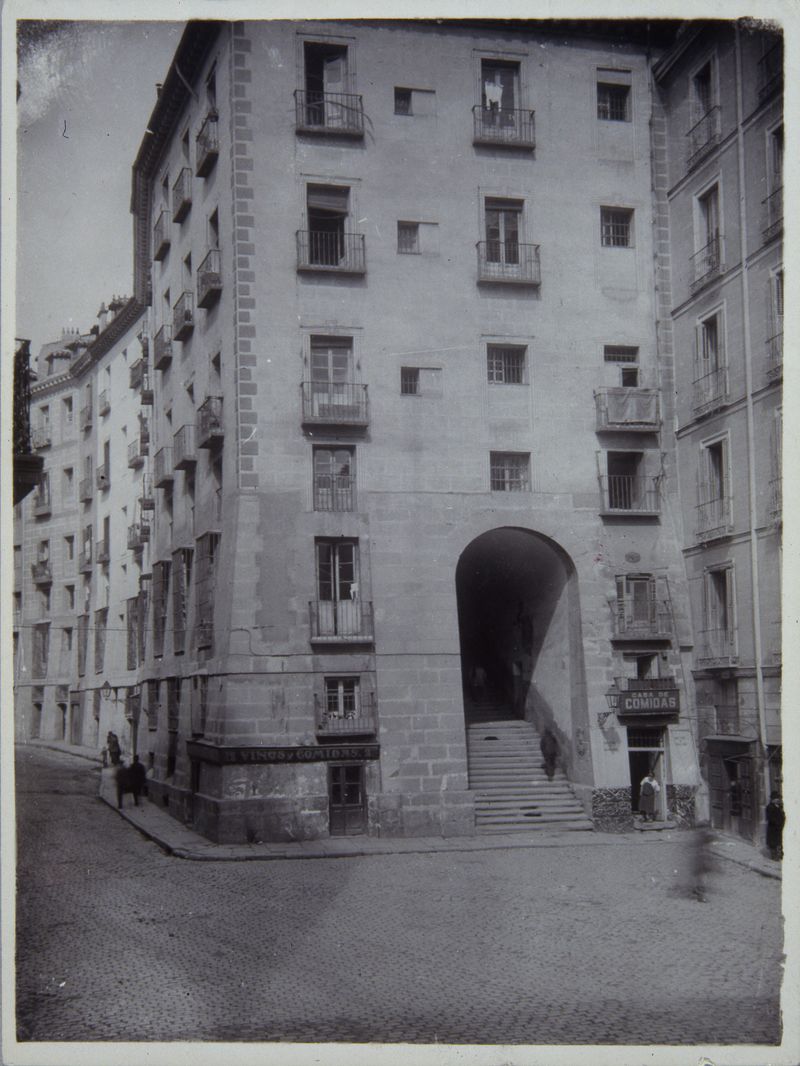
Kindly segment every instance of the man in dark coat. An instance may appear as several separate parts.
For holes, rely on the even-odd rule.
[[[545,771],[549,780],[553,779],[557,760],[559,752],[559,747],[557,739],[551,729],[547,728],[542,736],[540,743],[540,748],[544,761],[544,765]]]
[[[772,858],[778,860],[783,858],[782,839],[783,828],[785,823],[785,813],[780,792],[772,791],[770,801],[766,807],[766,843]]]
[[[143,791],[146,779],[146,772],[137,755],[134,755],[132,765],[128,768],[123,763],[116,770],[116,786],[118,806],[121,810],[123,795],[126,791],[133,795],[135,805],[139,806],[139,798]]]

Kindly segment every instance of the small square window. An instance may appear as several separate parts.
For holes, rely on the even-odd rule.
[[[621,386],[627,388],[636,388],[639,384],[639,372],[637,367],[621,367]]]
[[[490,460],[491,491],[528,491],[530,486],[529,471],[529,455],[525,453],[491,453]]]
[[[418,367],[401,367],[401,395],[419,395],[420,391],[420,376]]]
[[[629,109],[630,87],[625,85],[606,83],[597,83],[597,115],[598,119],[610,121],[629,121]]]
[[[409,254],[419,254],[420,250],[419,239],[419,224],[415,222],[398,221],[397,226],[397,249],[398,253]]]
[[[401,115],[407,116],[412,114],[412,90],[403,88],[394,88],[394,114]]]
[[[489,345],[487,349],[487,374],[489,383],[516,384],[523,384],[525,368],[525,348],[521,346],[511,346]]]
[[[603,247],[632,247],[632,227],[633,211],[625,208],[616,208],[602,207],[601,212],[601,242]]]

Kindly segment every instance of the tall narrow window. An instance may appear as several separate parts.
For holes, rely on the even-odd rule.
[[[359,593],[358,542],[349,540],[319,540],[316,544],[317,566],[317,619],[319,636],[342,636],[359,634],[361,630],[361,605]]]
[[[712,70],[711,62],[708,62],[699,70],[695,74],[692,80],[692,101],[695,118],[699,119],[708,114],[714,104],[713,93]]]
[[[704,576],[704,601],[703,605],[704,627],[702,646],[702,653],[705,658],[726,660],[735,654],[736,633],[734,586],[734,571],[732,566],[728,565],[707,570]]]
[[[482,104],[485,113],[499,125],[505,124],[514,125],[514,111],[520,106],[519,101],[520,91],[519,87],[520,73],[519,63],[496,60],[482,59],[481,64],[481,82]]]
[[[485,213],[486,239],[486,257],[488,262],[495,263],[518,264],[520,255],[520,242],[522,214],[522,204],[518,202],[487,199]]]
[[[657,606],[655,577],[650,574],[636,574],[616,577],[617,595],[617,622],[616,631],[618,636],[654,636],[657,631]]]
[[[730,532],[732,515],[731,506],[730,476],[727,437],[702,446],[700,456],[698,502],[698,535],[703,541],[718,536],[724,536]]]
[[[313,336],[310,341],[311,385],[313,413],[318,416],[337,407],[346,407],[353,404],[354,399],[352,339],[348,337],[337,337]]]
[[[694,412],[699,415],[720,406],[727,399],[727,373],[722,316],[720,312],[716,312],[698,323],[696,345],[696,376],[694,386]]]
[[[305,74],[305,124],[312,127],[347,128],[348,124],[347,94],[349,90],[348,51],[347,46],[307,42],[304,46]]]
[[[633,243],[633,213],[631,209],[623,208],[601,207],[601,243],[603,247],[630,247]]]
[[[180,549],[173,554],[173,564],[172,568],[173,580],[172,602],[173,608],[173,653],[182,654],[185,650],[186,624],[187,626],[189,592],[191,581],[192,549]]]
[[[352,511],[354,504],[354,453],[352,448],[343,448],[319,447],[314,449],[313,457],[314,473],[314,510],[327,511]]]
[[[420,395],[420,371],[418,367],[401,367],[401,395]]]
[[[346,252],[346,240],[345,229],[349,211],[350,189],[344,186],[331,186],[310,184],[307,188],[307,211],[309,236],[308,251],[310,263],[316,265],[338,266],[343,263]]]
[[[394,92],[394,113],[398,115],[408,116],[412,115],[412,90],[403,88],[395,87]]]
[[[399,253],[406,254],[418,254],[420,251],[419,238],[419,224],[415,222],[410,222],[398,221],[397,226],[397,249]]]

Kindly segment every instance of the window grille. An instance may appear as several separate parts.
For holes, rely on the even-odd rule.
[[[631,226],[633,214],[631,209],[601,208],[601,239],[603,247],[631,247]]]
[[[639,348],[634,346],[604,345],[604,361],[614,363],[622,362],[627,363],[638,362]]]
[[[412,114],[412,91],[409,89],[399,88],[395,88],[394,93],[394,114],[407,116]]]
[[[420,250],[419,245],[419,224],[414,222],[406,222],[398,221],[397,226],[397,247],[398,253],[407,254],[418,254]]]
[[[598,83],[597,90],[597,117],[602,120],[617,121],[629,121],[629,112],[628,108],[630,92],[629,86],[605,83]]]
[[[492,345],[487,349],[488,379],[492,383],[522,384],[524,380],[525,358],[525,349],[521,347],[496,346]]]
[[[401,395],[418,395],[420,391],[419,368],[413,367],[401,367]]]
[[[522,453],[491,453],[490,461],[491,487],[492,491],[527,491],[529,487],[529,455]]]

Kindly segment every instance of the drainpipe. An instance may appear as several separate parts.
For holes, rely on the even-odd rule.
[[[746,263],[747,245],[747,214],[744,145],[742,85],[742,62],[740,28],[737,22],[735,29],[737,136],[739,196],[740,251],[742,287],[742,301],[746,398],[749,513],[749,525],[752,583],[752,605],[756,686],[759,731],[762,750],[766,756],[766,715],[762,666],[762,643],[760,609],[760,589],[756,524],[756,490],[754,414],[752,392],[752,359],[750,325],[749,280]]]

